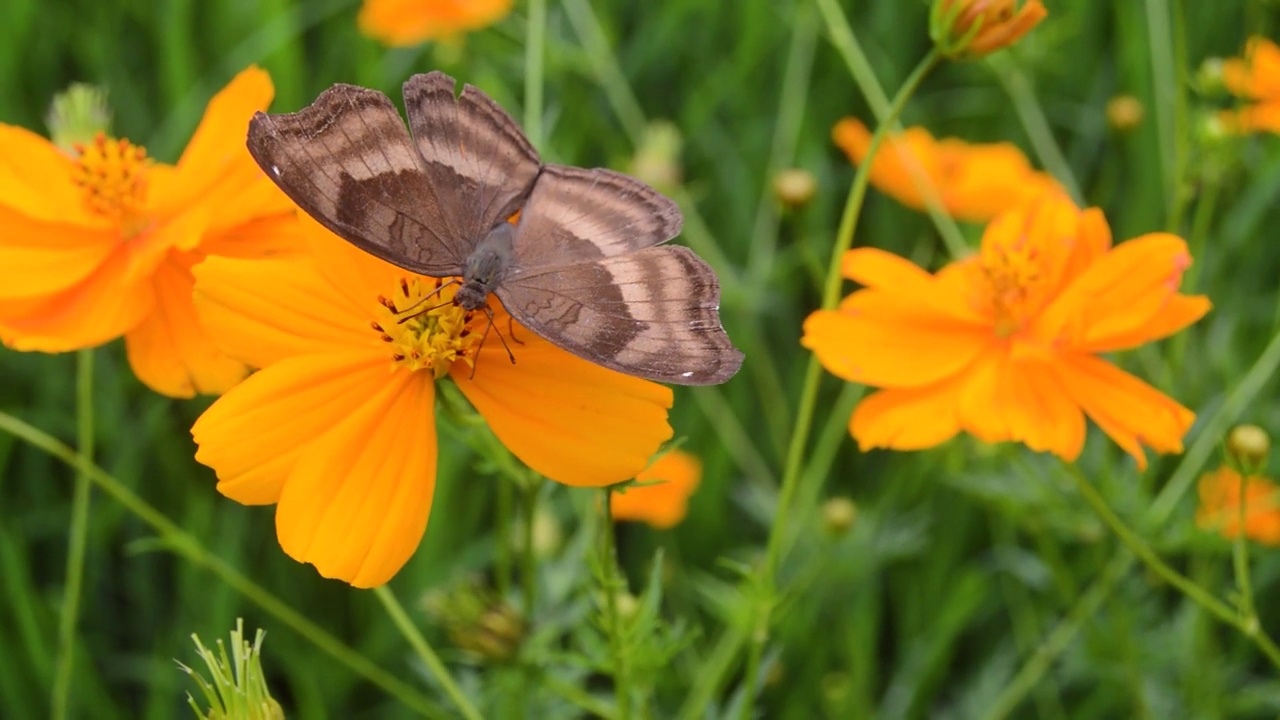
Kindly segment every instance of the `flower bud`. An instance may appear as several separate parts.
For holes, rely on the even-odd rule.
[[[1109,100],[1106,107],[1106,115],[1109,126],[1119,132],[1127,132],[1138,127],[1144,118],[1145,109],[1142,103],[1134,95],[1122,94],[1114,97]]]
[[[74,146],[88,144],[100,133],[104,133],[109,129],[111,117],[105,90],[85,83],[73,83],[64,91],[54,97],[45,121],[49,128],[51,141],[66,153],[75,155]]]
[[[1226,90],[1224,75],[1224,62],[1222,58],[1212,57],[1204,60],[1194,75],[1193,84],[1196,90],[1202,94],[1210,97],[1222,95]]]
[[[832,536],[840,536],[846,533],[852,526],[856,519],[857,509],[853,501],[844,497],[835,497],[826,501],[821,508],[824,529]]]
[[[682,181],[682,169],[680,163],[680,156],[682,149],[682,139],[678,128],[672,123],[665,121],[654,121],[647,127],[628,171],[635,177],[663,192],[669,192],[679,186]]]
[[[1226,449],[1232,460],[1238,468],[1248,474],[1256,473],[1266,465],[1270,447],[1269,437],[1265,430],[1256,425],[1246,424],[1236,426],[1229,432],[1226,442]]]
[[[970,59],[983,56],[1013,44],[1043,20],[1048,13],[1041,0],[1028,0],[1019,9],[1014,0],[935,0],[931,13],[930,34],[942,54],[951,59]]]
[[[792,168],[781,171],[773,178],[772,187],[775,196],[782,205],[789,209],[798,209],[808,204],[816,194],[817,182],[813,174],[805,169]]]
[[[191,677],[201,689],[203,698],[210,706],[207,710],[200,708],[192,694],[188,693],[188,702],[199,718],[206,720],[284,720],[283,708],[269,693],[261,663],[261,649],[265,632],[259,628],[251,644],[243,636],[243,619],[237,619],[236,628],[230,633],[231,647],[230,653],[221,640],[217,642],[217,651],[205,646],[196,634],[191,635],[200,657],[208,668],[211,681],[195,670],[179,662],[178,667]]]

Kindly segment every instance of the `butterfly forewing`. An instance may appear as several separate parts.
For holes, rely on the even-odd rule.
[[[320,95],[313,104],[295,113],[275,114],[256,113],[249,126],[248,149],[260,166],[292,200],[330,230],[374,255],[413,270],[434,275],[457,274],[469,250],[463,239],[449,234],[442,220],[444,213],[423,170],[423,164],[396,109],[383,93],[348,85],[336,85]]]
[[[473,86],[466,85],[460,96],[455,95],[456,83],[452,77],[437,71],[411,77],[403,86],[405,104],[414,141],[423,160],[425,171],[446,213],[444,220],[452,233],[478,242],[493,227],[511,217],[525,201],[539,172],[540,162],[538,155],[514,120],[496,103]]]
[[[721,383],[734,375],[742,363],[742,354],[734,348],[721,325],[718,313],[719,287],[713,271],[688,248],[677,246],[655,246],[620,255],[528,273],[507,280],[496,292],[510,313],[525,326],[564,349],[615,370],[662,382],[696,385]]]
[[[681,211],[674,202],[647,185],[629,176],[604,169],[587,169],[558,165],[546,165],[540,175],[520,221],[514,247],[515,267],[513,274],[623,254],[664,242],[679,234],[682,223]]]

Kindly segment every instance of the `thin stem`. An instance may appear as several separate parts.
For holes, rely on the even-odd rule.
[[[526,30],[524,119],[524,131],[535,147],[541,146],[543,140],[542,133],[545,39],[546,35],[547,15],[546,0],[529,0]]]
[[[1240,471],[1238,521],[1237,534],[1233,544],[1233,561],[1237,590],[1239,594],[1238,605],[1241,613],[1247,618],[1256,617],[1256,611],[1254,606],[1249,561],[1249,553],[1246,529],[1247,513],[1247,486],[1249,479],[1249,473]]]
[[[511,589],[513,570],[513,544],[511,534],[515,488],[515,482],[509,479],[502,479],[497,488],[495,541],[497,546],[495,550],[495,586],[499,595],[505,598]]]
[[[622,623],[617,600],[618,591],[626,587],[619,573],[614,542],[615,529],[611,511],[612,488],[604,488],[603,493],[600,550],[601,571],[604,577],[605,607],[610,649],[614,665],[615,702],[619,719],[626,720],[631,717],[630,688],[630,671],[623,634]]]
[[[1171,477],[1151,505],[1145,523],[1147,527],[1161,527],[1173,513],[1182,496],[1190,489],[1200,471],[1231,424],[1236,421],[1245,407],[1256,398],[1280,366],[1280,327],[1278,327],[1269,343],[1257,360],[1213,415],[1203,422],[1197,437],[1189,446]]]
[[[419,658],[441,686],[457,708],[467,720],[478,720],[482,717],[454,680],[448,670],[410,618],[387,585],[375,588],[374,593],[382,604],[393,622],[417,654]]]
[[[996,71],[997,76],[1008,95],[1038,158],[1045,168],[1056,178],[1077,204],[1083,203],[1083,194],[1075,177],[1053,134],[1051,127],[1027,77],[1018,66],[1002,54],[996,54],[986,60]]]
[[[1095,615],[1102,603],[1133,564],[1132,556],[1128,552],[1122,551],[1108,563],[1099,577],[1079,598],[1075,604],[1044,639],[1021,669],[987,709],[984,720],[1001,720],[1011,714],[1028,694],[1035,688],[1048,670],[1075,637],[1082,625]]]
[[[1173,35],[1168,0],[1146,0],[1145,4],[1154,89],[1155,111],[1155,123],[1159,145],[1161,166],[1160,176],[1164,181],[1164,196],[1172,223],[1179,221],[1174,216],[1179,183],[1177,140],[1175,123],[1177,110],[1174,97],[1177,91]],[[1169,231],[1177,232],[1177,227],[1170,226]]]
[[[370,681],[422,715],[430,717],[448,716],[440,707],[416,690],[345,644],[218,557],[209,553],[194,536],[186,532],[161,512],[142,499],[120,481],[48,434],[7,413],[0,412],[0,430],[7,432],[58,459],[87,476],[92,483],[157,532],[165,546],[198,566],[206,568],[215,576],[352,671]]]
[[[844,59],[851,74],[879,123],[886,123],[889,111],[890,103],[837,0],[817,0],[833,44]],[[917,156],[905,151],[899,151],[899,159],[907,169],[917,190],[921,192],[926,210],[953,259],[967,256],[971,251],[955,221],[944,208],[939,190],[925,172]],[[900,125],[895,119],[890,125],[894,133],[902,130]]]
[[[67,717],[74,664],[76,630],[82,591],[91,499],[91,480],[85,472],[77,471],[73,493],[64,594],[59,620],[58,651],[53,688],[51,717],[60,720]],[[86,462],[92,462],[94,451],[93,370],[93,349],[84,349],[77,352],[76,394],[78,455]]]
[[[535,613],[538,580],[536,548],[534,546],[534,534],[540,482],[530,482],[522,494],[525,517],[522,553],[522,584],[525,616],[531,623]]]
[[[1244,616],[1196,583],[1167,565],[1144,540],[1120,519],[1093,485],[1074,464],[1067,464],[1068,471],[1075,482],[1078,490],[1099,516],[1126,546],[1135,555],[1154,572],[1189,598],[1223,622],[1236,628],[1255,642],[1275,667],[1280,669],[1280,650],[1261,629],[1256,618],[1252,616]]]
[[[822,369],[815,356],[810,354],[796,422],[788,451],[774,522],[769,535],[765,558],[757,577],[759,597],[747,660],[745,679],[747,691],[743,705],[744,717],[749,717],[756,692],[758,671],[768,634],[772,610],[776,600],[776,571],[787,532],[792,503],[798,482],[803,473],[805,453],[812,424]],[[935,48],[924,57],[904,83],[893,100],[885,118],[878,126],[871,140],[864,162],[859,166],[845,206],[828,270],[823,296],[822,308],[829,311],[839,303],[842,283],[841,267],[844,254],[850,249],[868,186],[870,173],[877,151],[908,100],[941,58]]]

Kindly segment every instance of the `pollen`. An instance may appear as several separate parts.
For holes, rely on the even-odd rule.
[[[120,224],[126,237],[132,237],[145,229],[144,207],[147,191],[147,170],[150,162],[143,147],[132,144],[126,139],[109,138],[100,131],[92,142],[74,146],[78,156],[73,172],[73,182],[82,189],[85,203],[90,211]]]
[[[977,263],[983,281],[976,286],[983,289],[984,297],[977,302],[992,316],[996,333],[1000,338],[1010,337],[1025,327],[1038,311],[1042,303],[1044,292],[1044,259],[1039,247],[1022,236],[1011,241],[988,243],[983,249]]]
[[[399,279],[391,298],[382,295],[377,298],[376,317],[369,325],[380,341],[385,344],[394,366],[407,368],[412,371],[427,370],[437,379],[444,377],[459,358],[473,367],[483,335],[484,324],[489,320],[481,313],[465,310],[452,301],[459,284],[455,281],[415,277]]]

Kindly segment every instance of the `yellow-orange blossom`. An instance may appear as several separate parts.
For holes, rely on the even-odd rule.
[[[254,111],[266,108],[274,92],[268,75],[253,67],[239,74],[212,102],[176,167],[150,161],[143,149],[125,140],[100,136],[72,156],[25,129],[0,124],[0,280],[0,340],[19,350],[58,352],[90,347],[125,336],[130,364],[140,379],[158,392],[180,397],[224,391],[245,376],[246,365],[219,352],[196,319],[191,299],[191,268],[211,253],[251,258],[286,251],[297,243],[294,205],[260,173],[244,146],[244,129]]]
[[[457,285],[441,288],[439,280],[410,273],[362,252],[305,217],[301,221],[309,252],[290,259],[241,260],[212,258],[197,268],[196,303],[203,321],[227,353],[261,370],[220,398],[192,427],[199,461],[217,470],[220,492],[244,504],[277,504],[276,525],[281,547],[296,560],[314,564],[321,574],[367,588],[387,582],[410,557],[425,532],[435,484],[436,452],[433,406],[436,379],[449,375],[511,453],[545,476],[570,485],[603,486],[635,477],[672,432],[666,417],[673,398],[669,388],[602,368],[559,349],[510,320],[495,298],[493,326],[482,312],[468,313],[449,302]],[[503,333],[516,359],[513,365],[498,336]],[[432,309],[407,321],[406,309]]]
[[[998,216],[985,231],[980,252],[931,274],[892,254],[868,247],[850,251],[844,259],[844,275],[866,286],[845,299],[837,311],[815,311],[805,322],[803,342],[830,372],[848,380],[884,388],[859,403],[849,425],[862,448],[916,449],[936,445],[964,430],[987,442],[1014,440],[1073,461],[1083,448],[1086,414],[1145,468],[1144,446],[1160,452],[1181,452],[1181,440],[1195,417],[1189,410],[1096,355],[1131,348],[1176,332],[1200,318],[1211,307],[1207,298],[1179,294],[1180,277],[1191,261],[1183,240],[1163,232],[1145,235],[1112,248],[1109,227],[1098,209],[1080,211],[1064,198],[1052,194]]]

